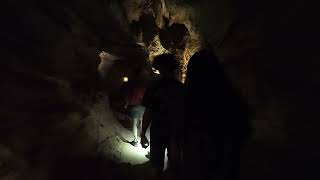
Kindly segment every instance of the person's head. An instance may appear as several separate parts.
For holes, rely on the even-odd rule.
[[[179,67],[179,63],[176,59],[174,55],[170,54],[162,54],[160,55],[155,57],[152,64],[153,68],[154,68],[159,71],[161,75],[166,76],[174,76],[176,72],[176,71]]]
[[[218,79],[224,76],[223,67],[222,65],[215,54],[212,50],[204,49],[197,52],[193,55],[189,61],[187,68],[187,72],[186,83],[190,83],[191,80],[193,84],[194,83],[199,83],[204,81],[205,80],[209,80]]]

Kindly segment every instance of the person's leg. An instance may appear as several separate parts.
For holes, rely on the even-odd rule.
[[[167,146],[166,145],[166,138],[164,138],[160,136],[155,136],[151,131],[150,138],[150,160],[151,162],[157,170],[158,173],[161,174],[164,166],[165,150]]]
[[[236,180],[240,179],[240,174],[241,160],[241,156],[245,145],[244,141],[240,141],[242,140],[235,142],[234,142],[231,144],[229,154],[229,161],[227,165],[226,164],[225,179],[228,180]]]
[[[177,141],[171,140],[167,149],[168,155],[168,169],[171,171],[175,173],[179,173],[181,160],[181,149]]]
[[[216,178],[222,178],[226,180],[236,180],[239,178],[240,158],[242,146],[241,143],[237,142],[232,142],[234,141],[227,139],[229,140],[221,141],[220,143],[216,143],[216,145],[213,151],[216,157],[214,159],[213,172],[215,172],[211,174],[215,174]]]
[[[137,146],[138,144],[138,127],[137,127],[139,119],[139,111],[137,107],[133,107],[130,112],[130,114],[132,121],[132,128],[133,138],[134,138],[132,142],[130,143],[134,146]]]
[[[134,140],[132,141],[137,142],[138,142],[138,125],[139,119],[138,118],[134,118],[132,121],[133,132]]]
[[[142,128],[142,122],[145,109],[145,107],[143,106],[139,106],[139,118],[137,124],[137,130],[138,134],[141,134]]]

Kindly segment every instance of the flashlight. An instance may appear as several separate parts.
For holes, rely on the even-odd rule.
[[[123,77],[123,82],[128,82],[129,81],[128,77]]]
[[[152,70],[154,73],[159,75],[160,73],[160,71],[152,67]]]

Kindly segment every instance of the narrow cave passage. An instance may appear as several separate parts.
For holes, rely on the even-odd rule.
[[[136,80],[136,71],[141,68],[147,70],[141,79],[148,82],[160,74],[150,65],[159,54],[173,53],[180,63],[176,79],[184,83],[188,71],[187,66],[191,57],[204,47],[214,50],[226,73],[234,85],[253,108],[255,112],[251,120],[252,135],[241,157],[240,179],[288,179],[300,177],[304,179],[316,179],[319,175],[313,165],[320,161],[318,140],[320,136],[318,129],[319,76],[318,49],[317,6],[305,1],[285,2],[287,1],[221,0],[83,0],[58,1],[50,0],[40,1],[4,0],[0,7],[1,30],[0,95],[0,179],[20,180],[107,179],[154,179],[154,170],[150,166],[148,156],[150,149],[143,149],[139,143],[137,147],[130,145],[134,139],[132,120],[128,117],[129,113],[125,109],[123,86]],[[196,129],[192,135],[207,134],[202,140],[188,140],[192,149],[206,159],[211,155],[204,142],[211,142],[215,126],[207,125]],[[205,169],[204,174],[213,174],[212,163],[189,163],[191,169]],[[205,105],[210,98],[204,98],[197,104],[211,112],[216,109],[211,105]],[[208,69],[206,78],[199,80],[199,84],[213,80],[212,69]],[[208,117],[213,123],[218,118]],[[168,175],[168,179],[176,179]]]

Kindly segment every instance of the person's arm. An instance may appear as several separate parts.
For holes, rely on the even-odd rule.
[[[147,148],[149,146],[149,142],[146,136],[146,132],[151,122],[151,114],[150,109],[146,108],[144,113],[142,123],[141,140],[141,144],[143,148]]]

